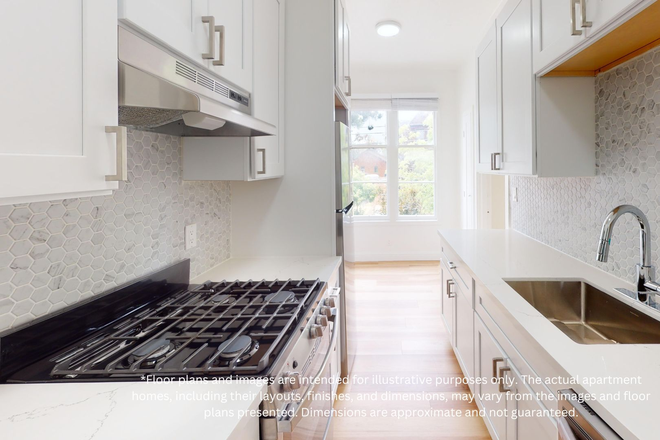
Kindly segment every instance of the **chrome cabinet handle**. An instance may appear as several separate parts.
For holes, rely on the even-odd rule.
[[[499,362],[504,362],[504,358],[498,357],[499,358],[494,358],[492,364],[492,376],[494,377],[498,377],[498,371],[497,366]]]
[[[511,367],[504,367],[499,369],[499,376],[498,374],[499,382],[499,391],[502,393],[509,392],[512,390],[509,388],[505,388],[504,383],[505,379],[504,377],[505,373],[511,371]]]
[[[453,269],[452,270],[457,268],[457,267],[454,262],[449,261],[448,264],[449,265],[449,269]]]
[[[127,128],[118,126],[105,126],[105,133],[116,133],[116,175],[105,175],[105,181],[128,181],[127,172]]]
[[[582,30],[581,30],[577,28],[577,24],[576,5],[582,0],[571,0],[570,2],[571,14],[571,24],[572,36],[578,36],[582,35]]]
[[[494,170],[495,165],[494,164],[494,154],[496,153],[491,153],[490,162],[491,162],[490,165],[490,169],[493,170]]]
[[[455,292],[452,292],[451,287],[451,286],[455,285],[455,283],[453,279],[448,279],[446,284],[447,296],[450,299],[455,297]]]
[[[592,22],[587,20],[587,13],[586,0],[578,0],[580,1],[582,17],[582,27],[585,28],[592,27],[593,23]]]
[[[218,58],[211,63],[215,66],[225,66],[225,47],[226,43],[225,32],[225,26],[223,25],[214,26],[215,32],[219,33],[219,38],[220,42]]]
[[[260,151],[262,154],[262,171],[257,171],[258,176],[259,175],[263,175],[266,174],[266,149],[262,148],[260,148],[256,150],[258,154]]]
[[[501,166],[498,166],[497,161],[498,156],[502,157],[501,156],[501,153],[497,152],[495,153],[493,153],[493,165],[492,170],[497,170],[495,171],[501,170]]]
[[[202,16],[202,22],[209,24],[209,51],[202,54],[202,59],[213,59],[215,55],[215,27],[216,29],[215,22],[215,18],[212,16]]]
[[[352,95],[352,80],[350,76],[345,76],[345,80],[348,81],[348,90],[346,94],[346,96],[351,97]]]

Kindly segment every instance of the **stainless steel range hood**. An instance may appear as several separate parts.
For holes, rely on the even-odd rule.
[[[250,94],[207,74],[127,30],[119,27],[119,123],[124,126],[178,136],[249,137],[274,135],[277,129],[270,124],[255,118],[251,114],[251,98]]]

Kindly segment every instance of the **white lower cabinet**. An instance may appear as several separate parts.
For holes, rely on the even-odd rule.
[[[507,420],[506,415],[507,403],[505,397],[498,401],[492,398],[499,394],[503,394],[495,380],[501,375],[501,368],[507,367],[505,354],[479,317],[475,314],[475,354],[476,376],[484,379],[483,383],[477,384],[475,394],[483,398],[478,397],[481,407],[486,413],[484,419],[492,437],[496,439],[507,439]]]
[[[454,346],[454,318],[455,310],[454,303],[455,305],[454,281],[449,271],[442,261],[441,268],[441,277],[442,287],[441,302],[442,318],[450,338],[452,346]]]
[[[507,419],[507,440],[526,440],[530,439],[539,440],[555,440],[557,436],[555,424],[551,418],[547,417],[529,417],[525,414],[531,414],[537,411],[547,409],[536,398],[535,394],[523,380],[518,370],[509,362],[509,370],[504,374],[513,380],[507,407],[509,416]]]
[[[474,342],[473,325],[474,313],[470,294],[469,298],[464,291],[457,286],[455,296],[455,304],[456,310],[455,315],[456,319],[455,332],[455,351],[466,377],[473,377],[474,373]]]
[[[117,17],[117,3],[113,0],[84,1],[80,0],[32,0],[3,2],[0,17],[0,57],[4,62],[0,92],[0,129],[3,137],[0,143],[0,204],[9,204],[107,194],[118,187],[117,182],[105,178],[116,173],[116,144],[125,153],[125,130],[118,128]],[[122,172],[123,165],[117,164]]]
[[[284,174],[284,22],[285,0],[254,0],[254,66],[252,116],[277,126],[277,135],[251,138],[183,138],[183,180],[219,180],[248,181],[281,178]],[[279,20],[272,19],[279,16]]]

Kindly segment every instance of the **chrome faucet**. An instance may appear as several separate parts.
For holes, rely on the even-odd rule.
[[[631,205],[621,205],[612,210],[607,216],[604,221],[601,232],[597,255],[596,257],[599,262],[607,262],[609,253],[613,228],[617,220],[624,214],[631,214],[636,217],[640,227],[640,262],[637,266],[637,292],[644,292],[652,291],[656,292],[660,291],[660,285],[653,280],[653,273],[654,269],[651,265],[651,240],[650,225],[648,219],[642,211],[636,207]]]

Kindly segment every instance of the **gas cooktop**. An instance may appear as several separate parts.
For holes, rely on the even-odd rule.
[[[15,382],[139,380],[149,376],[227,376],[242,375],[267,376],[292,339],[304,324],[303,320],[325,286],[320,280],[230,281],[210,282],[197,286],[188,285],[189,262],[185,261],[100,297],[24,328],[0,336],[0,382]]]

